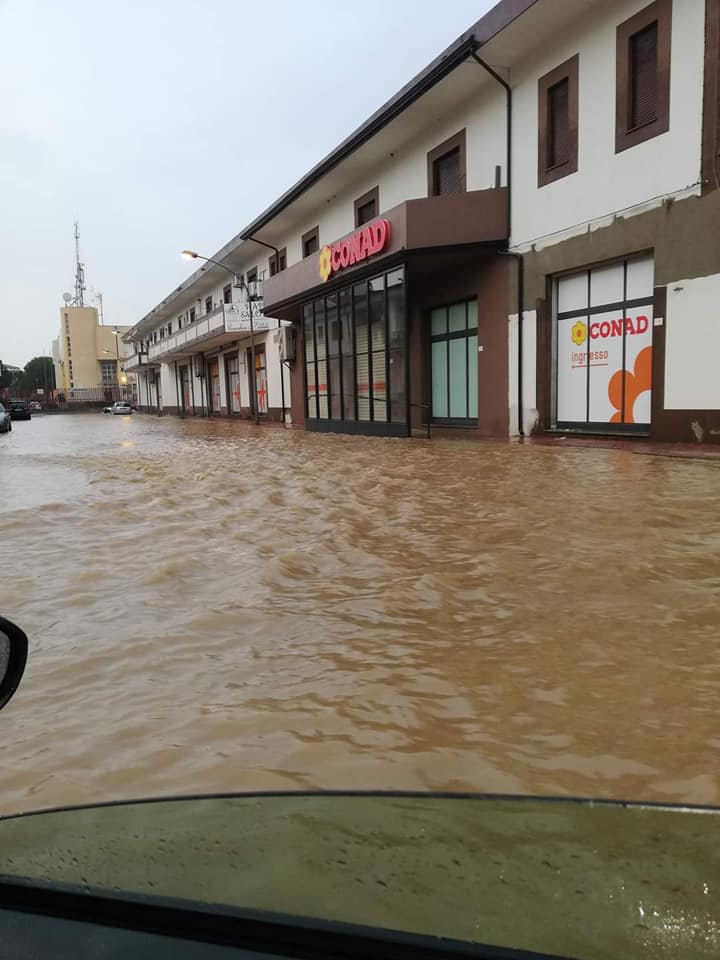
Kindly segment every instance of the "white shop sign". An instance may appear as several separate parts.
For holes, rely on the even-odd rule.
[[[244,301],[237,304],[225,304],[224,308],[225,316],[225,327],[227,332],[250,332],[250,312],[252,308],[252,323],[254,331],[264,331],[277,328],[278,324],[277,320],[265,317],[263,313],[263,305],[261,301]]]

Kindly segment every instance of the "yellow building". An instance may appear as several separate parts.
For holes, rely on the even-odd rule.
[[[65,394],[69,399],[84,400],[105,400],[108,394],[117,397],[128,395],[131,377],[124,372],[124,363],[129,347],[122,341],[122,336],[130,327],[126,325],[111,326],[98,324],[98,310],[92,307],[63,306],[60,310],[60,336],[53,344],[57,389]]]

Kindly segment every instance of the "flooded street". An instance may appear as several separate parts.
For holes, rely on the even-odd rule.
[[[720,803],[720,658],[717,645],[720,598],[720,519],[716,507],[720,465],[616,451],[316,435],[219,421],[107,417],[98,414],[38,416],[0,438],[0,540],[4,562],[1,612],[24,628],[31,641],[25,684],[1,718],[3,779],[0,812],[135,796],[276,788],[401,788],[574,795],[704,803]]]

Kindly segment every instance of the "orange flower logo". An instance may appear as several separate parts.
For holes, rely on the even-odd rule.
[[[634,405],[641,393],[652,390],[652,346],[647,346],[639,352],[635,361],[633,371],[619,370],[613,375],[609,383],[608,394],[610,402],[616,411],[611,418],[611,423],[623,423],[622,411],[623,395],[623,380],[625,391],[625,423],[634,423]]]
[[[580,346],[586,341],[587,335],[587,326],[585,322],[580,320],[573,325],[571,332],[572,341],[578,346]]]
[[[325,245],[320,252],[319,257],[319,270],[321,278],[323,282],[327,281],[332,271],[331,258],[331,251],[329,246]]]

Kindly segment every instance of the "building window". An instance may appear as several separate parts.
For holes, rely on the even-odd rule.
[[[212,312],[213,306],[212,296],[210,296],[205,298],[205,312],[208,313]]]
[[[379,210],[379,189],[377,186],[354,201],[354,215],[355,227],[357,228],[369,222],[378,216]]]
[[[182,329],[183,325],[183,315],[179,315],[177,319],[178,329],[178,330]]]
[[[226,304],[232,304],[232,287],[230,283],[229,283],[223,287],[223,302]]]
[[[247,271],[247,283],[248,287],[251,283],[257,282],[257,266]]]
[[[191,307],[189,311],[189,323],[191,324],[195,322],[196,318],[196,312],[195,307]]]
[[[553,425],[560,429],[577,429],[605,432],[637,430],[647,432],[651,419],[652,359],[654,283],[654,257],[646,256],[603,265],[559,277],[554,282],[554,319],[552,333],[552,352],[555,368],[553,385]]]
[[[401,268],[356,284],[303,306],[303,331],[307,417],[311,419],[403,423],[407,421],[405,348],[405,295],[404,272]]]
[[[111,386],[117,384],[117,365],[115,361],[110,361],[102,360],[101,364],[102,386]]]
[[[428,153],[427,158],[428,180],[428,196],[436,196],[464,192],[466,188],[466,133],[463,129]]]
[[[314,228],[303,235],[301,240],[302,248],[302,255],[304,259],[319,251],[319,226],[315,226]]]
[[[578,88],[579,59],[576,55],[538,80],[538,186],[541,187],[578,171]]]
[[[616,152],[622,151],[666,132],[669,128],[670,74],[672,0],[658,0],[622,24],[617,29],[616,76]]]
[[[478,417],[478,309],[477,300],[473,300],[431,310],[431,414],[434,422],[449,424],[476,424]]]
[[[274,253],[269,259],[270,276],[273,276],[285,270],[287,265],[287,256],[286,247],[281,250],[279,250],[277,256]]]
[[[167,326],[167,333],[169,337],[172,333],[172,322],[169,322]]]

